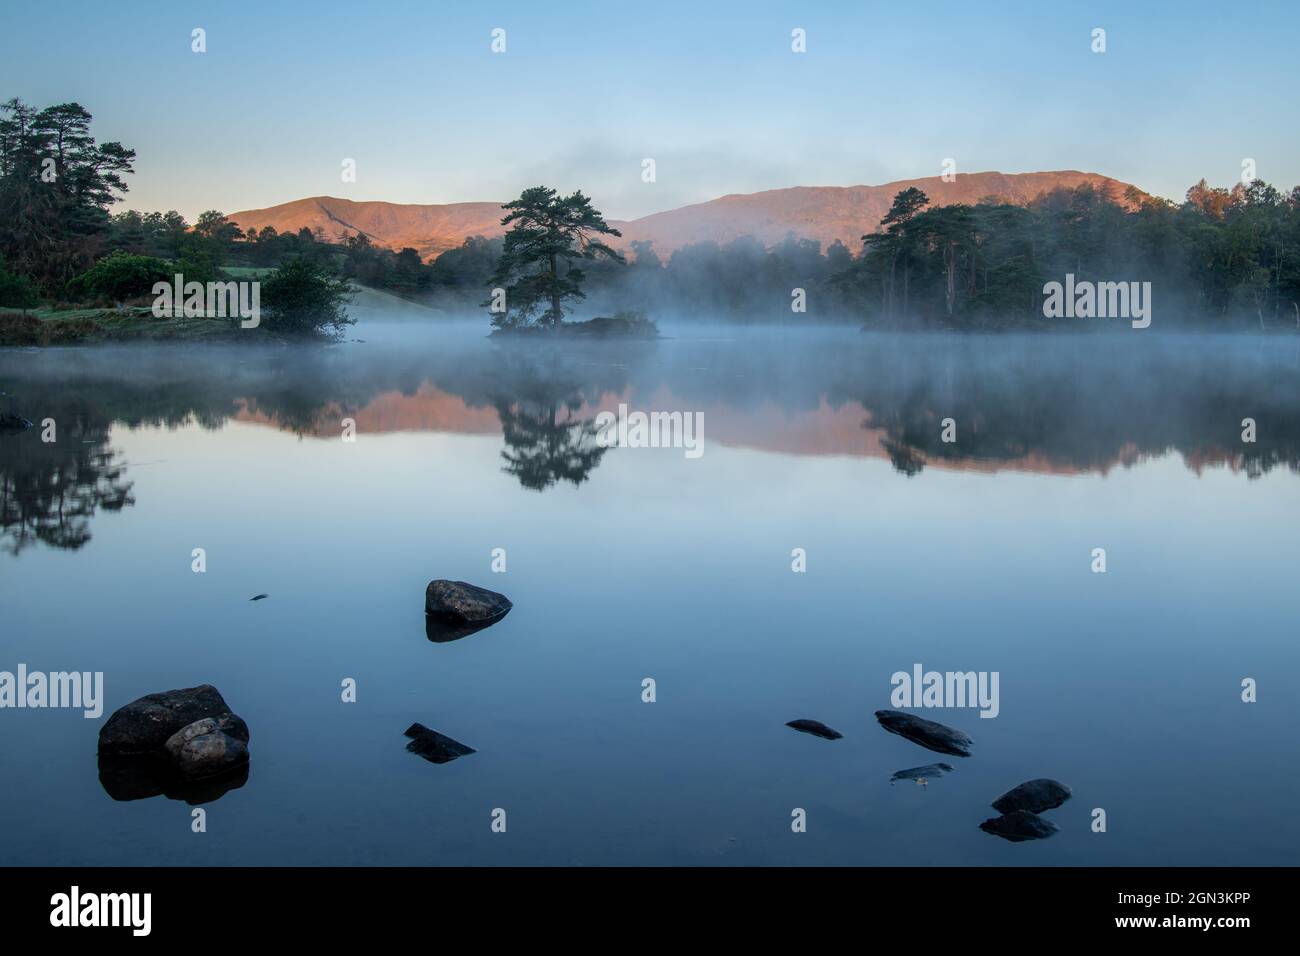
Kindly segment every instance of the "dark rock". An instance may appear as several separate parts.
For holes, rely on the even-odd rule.
[[[829,740],[840,739],[843,735],[837,731],[818,721],[809,719],[798,719],[789,722],[785,725],[799,731],[821,737]]]
[[[1021,810],[1017,810],[998,817],[987,820],[980,824],[980,828],[986,832],[1003,838],[1012,842],[1020,842],[1050,837],[1060,829],[1054,823],[1031,812]]]
[[[969,758],[973,740],[963,732],[932,721],[899,711],[891,710],[877,710],[875,715],[880,724],[888,731],[899,735],[927,749],[941,753]]]
[[[426,590],[426,614],[441,620],[458,625],[470,624],[484,626],[497,622],[511,610],[512,604],[504,595],[463,582],[438,579],[430,582]]]
[[[196,780],[188,780],[181,776],[169,760],[154,754],[138,755],[101,754],[98,759],[99,780],[106,793],[115,801],[129,801],[150,798],[161,795],[168,799],[183,801],[192,806],[212,802],[230,791],[244,786],[248,782],[250,765],[247,761],[225,774]]]
[[[250,598],[250,602],[255,602],[265,599],[269,596],[265,593],[261,593],[254,596]]]
[[[1046,778],[1038,778],[1021,784],[1005,793],[992,803],[992,807],[1004,815],[1019,810],[1035,813],[1039,813],[1061,806],[1073,794],[1069,787],[1054,780]]]
[[[0,413],[0,432],[9,432],[24,431],[33,427],[33,423],[17,415],[6,413]]]
[[[187,781],[220,775],[248,762],[249,731],[244,721],[231,712],[214,718],[203,718],[188,725],[171,736],[163,747],[176,769]]]
[[[416,754],[431,762],[438,764],[445,763],[467,754],[475,753],[475,750],[453,739],[415,722],[405,732],[405,736],[412,738],[405,748],[409,751]]]
[[[116,710],[100,729],[98,747],[99,753],[136,754],[161,751],[171,736],[198,720],[230,714],[230,709],[218,691],[211,685],[205,685],[146,695]]]
[[[896,771],[891,777],[891,783],[901,780],[923,780],[936,779],[947,773],[952,772],[953,767],[945,763],[937,763],[913,768]]]

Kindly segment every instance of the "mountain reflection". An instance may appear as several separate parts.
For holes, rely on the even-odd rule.
[[[420,431],[502,435],[502,470],[531,491],[588,481],[608,450],[595,444],[594,417],[625,402],[633,409],[704,412],[706,443],[794,455],[847,455],[888,460],[899,475],[916,476],[931,468],[1071,474],[1100,473],[1177,453],[1191,470],[1222,466],[1254,479],[1278,467],[1300,471],[1300,360],[1290,339],[1065,337],[873,336],[839,330],[800,334],[732,329],[722,339],[649,343],[505,344],[484,341],[480,333],[427,340],[417,347],[382,344],[289,348],[206,346],[200,349],[130,347],[0,352],[0,386],[6,409],[35,421],[56,419],[58,442],[41,442],[41,428],[0,435],[0,524],[5,549],[15,554],[37,542],[75,550],[90,540],[90,521],[101,510],[118,510],[134,503],[127,468],[110,444],[113,427],[221,428],[230,419],[260,424],[305,437],[338,438],[341,418],[355,418],[359,434]],[[1256,421],[1256,442],[1241,440],[1245,418]],[[956,442],[943,442],[943,420],[953,419]]]

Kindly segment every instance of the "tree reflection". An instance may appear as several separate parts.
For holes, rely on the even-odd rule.
[[[108,425],[89,425],[73,413],[60,418],[60,409],[46,415],[53,418],[61,429],[53,442],[43,442],[40,427],[0,436],[0,547],[15,555],[39,542],[58,549],[77,550],[91,540],[90,521],[100,511],[118,511],[135,502],[119,454],[108,446]]]

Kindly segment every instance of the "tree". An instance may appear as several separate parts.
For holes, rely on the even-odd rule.
[[[321,265],[307,259],[297,259],[284,264],[261,283],[261,308],[264,315],[263,325],[272,331],[296,335],[335,334],[356,321],[347,315],[346,304],[353,292],[347,280],[335,275]]]
[[[108,209],[127,188],[123,176],[131,172],[135,153],[116,142],[97,144],[90,133],[91,114],[77,103],[64,103],[39,111],[14,98],[0,106],[0,253],[14,271],[35,281],[46,293],[54,294],[74,275],[89,267],[102,248],[102,236],[109,227]]]
[[[493,325],[499,328],[529,325],[540,308],[546,307],[537,318],[537,325],[554,328],[562,322],[564,301],[586,298],[581,288],[585,273],[575,263],[604,257],[622,263],[623,257],[596,236],[622,234],[609,226],[580,190],[565,198],[552,188],[539,186],[524,190],[518,199],[502,207],[508,211],[501,223],[511,227],[504,240],[502,253],[489,285],[505,290],[506,311],[494,315]]]
[[[903,313],[908,312],[912,263],[915,253],[915,243],[907,228],[909,222],[930,202],[925,193],[913,186],[898,193],[885,217],[880,222],[885,231],[861,236],[864,243],[864,261],[888,264],[888,274],[882,276],[884,310],[887,315],[894,316],[896,298],[895,294],[898,266],[901,262],[903,266]]]

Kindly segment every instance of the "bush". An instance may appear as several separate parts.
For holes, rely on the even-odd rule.
[[[297,259],[282,265],[261,282],[260,298],[263,327],[279,333],[298,335],[321,334],[336,334],[356,321],[347,315],[346,306],[353,293],[348,281],[338,276],[319,264],[303,259]]]
[[[160,281],[172,282],[173,270],[164,260],[117,251],[100,260],[89,270],[68,283],[68,293],[83,300],[105,298],[118,303],[134,298],[151,295],[154,284]]]
[[[30,308],[39,304],[39,298],[35,285],[27,278],[8,271],[0,261],[0,307],[19,308]]]

